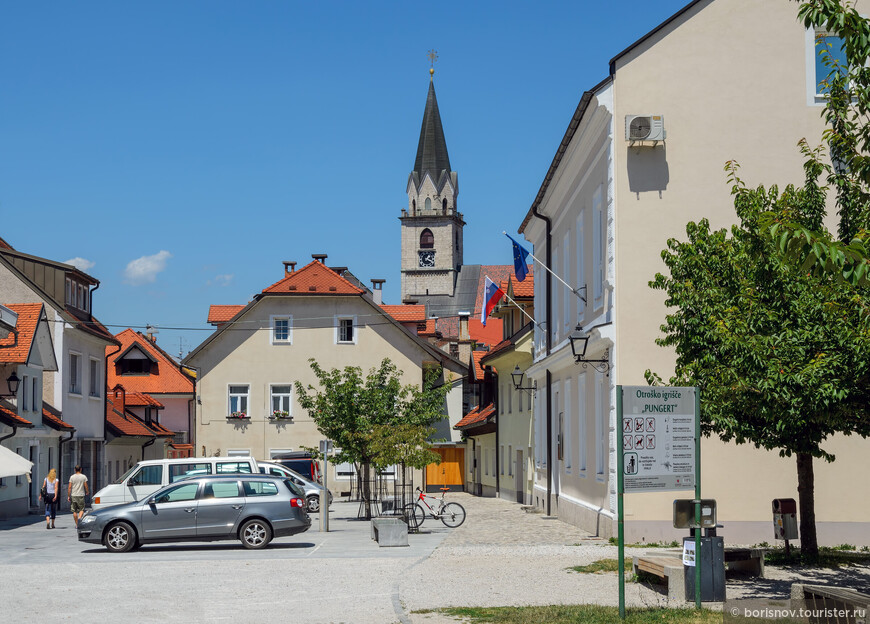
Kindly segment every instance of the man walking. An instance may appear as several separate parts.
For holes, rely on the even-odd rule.
[[[71,476],[68,485],[68,500],[71,504],[71,511],[72,511],[76,527],[81,516],[83,516],[85,505],[85,496],[89,494],[88,479],[81,471],[81,465],[75,465],[75,474]]]

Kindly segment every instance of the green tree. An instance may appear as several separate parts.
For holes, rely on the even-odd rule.
[[[370,472],[372,467],[385,467],[395,459],[405,458],[406,462],[417,467],[427,457],[425,453],[430,446],[426,438],[431,430],[431,425],[444,417],[443,408],[449,384],[438,384],[442,370],[427,370],[422,385],[402,385],[397,367],[388,359],[384,359],[377,368],[372,369],[364,376],[360,367],[325,370],[313,358],[308,361],[319,382],[320,390],[311,385],[304,386],[298,381],[295,385],[300,404],[315,422],[319,431],[340,449],[332,460],[336,462],[352,462],[362,467],[363,475],[363,496],[366,518],[371,518]]]
[[[741,182],[735,162],[727,165],[739,224],[728,230],[711,231],[707,219],[687,226],[688,242],[669,240],[662,256],[670,275],[658,274],[649,286],[666,292],[668,312],[658,345],[676,348],[677,361],[671,385],[700,386],[702,430],[707,435],[716,434],[723,440],[744,443],[796,457],[802,553],[810,560],[817,556],[818,548],[815,528],[813,458],[834,461],[834,456],[822,447],[834,433],[870,435],[868,412],[870,387],[870,332],[864,307],[864,294],[853,285],[830,276],[809,274],[780,252],[776,241],[760,223],[760,216],[773,213],[813,231],[823,232],[826,193],[817,180],[825,168],[819,165],[820,150],[810,150],[804,141],[800,146],[806,158],[804,186],[788,186],[781,194],[777,187],[749,189]],[[647,381],[660,384],[658,376],[647,370]]]

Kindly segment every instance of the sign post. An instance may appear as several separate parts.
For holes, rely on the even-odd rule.
[[[624,386],[618,385],[616,395],[618,431],[617,441],[617,503],[619,594],[619,617],[625,619],[624,587],[624,493],[663,491],[695,490],[695,506],[696,526],[700,526],[701,475],[700,470],[700,391],[695,387]],[[696,607],[700,608],[700,568],[696,559],[695,572]],[[700,529],[695,529],[696,554],[700,554]]]
[[[323,532],[329,532],[329,493],[327,483],[327,456],[332,450],[333,445],[331,440],[321,440],[319,444],[322,456],[321,465],[322,484],[324,489],[320,497],[319,513],[320,519],[320,530]]]

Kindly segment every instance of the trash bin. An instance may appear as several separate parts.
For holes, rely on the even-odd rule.
[[[701,553],[696,553],[695,563],[701,567],[701,602],[723,602],[725,598],[725,580],[724,539],[720,536],[705,536],[700,538]],[[695,601],[695,567],[684,565],[684,573],[686,596],[686,600],[691,602]],[[686,541],[694,544],[695,538],[693,536],[683,538],[684,550]]]

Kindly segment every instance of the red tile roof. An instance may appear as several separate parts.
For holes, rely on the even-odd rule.
[[[487,351],[473,351],[471,355],[471,359],[473,371],[473,379],[480,381],[482,381],[484,377],[484,370],[481,364],[481,359],[490,353]],[[494,367],[492,371],[495,371]]]
[[[16,327],[17,337],[13,331],[8,336],[0,341],[0,363],[24,364],[28,359],[39,321],[42,315],[43,305],[38,303],[32,304],[4,304],[11,310],[19,314]]]
[[[485,327],[478,318],[473,318],[469,319],[469,336],[479,344],[492,345],[501,341],[503,337],[503,320],[489,317]]]
[[[491,348],[489,352],[484,355],[489,356],[493,355],[498,352],[511,346],[512,342],[510,338],[503,340],[495,346]]]
[[[422,322],[426,320],[425,309],[425,305],[419,305],[415,304],[411,305],[406,304],[398,305],[390,305],[382,304],[381,307],[391,316],[396,320],[400,322]]]
[[[128,412],[122,414],[116,409],[112,398],[107,398],[106,415],[108,424],[115,434],[120,436],[161,437],[174,435],[174,433],[155,423],[149,427],[143,420]]]
[[[211,324],[219,324],[227,322],[231,320],[246,306],[242,305],[210,305],[207,322]]]
[[[494,403],[491,403],[481,410],[479,406],[476,407],[463,417],[453,428],[458,429],[484,424],[490,417],[495,415]]]
[[[155,407],[159,409],[164,408],[164,405],[149,395],[141,392],[133,391],[125,391],[125,406],[138,407]]]
[[[128,394],[137,392],[151,394],[178,394],[193,393],[193,380],[182,372],[180,365],[154,343],[140,333],[127,328],[115,337],[121,344],[121,350],[117,352],[117,347],[110,347],[106,349],[109,360],[108,365],[107,386],[112,388],[119,383],[123,385]],[[117,375],[115,364],[119,356],[123,354],[134,345],[157,361],[157,372],[144,375]]]
[[[437,332],[436,326],[437,322],[437,319],[426,319],[425,321],[419,322],[417,328],[417,332],[418,336],[425,337],[432,337],[436,336]]]
[[[60,411],[43,401],[43,408],[42,415],[43,423],[51,427],[56,430],[69,431],[74,431],[76,428],[62,420]]]
[[[321,262],[315,260],[298,270],[291,273],[281,280],[263,290],[263,294],[327,295],[359,295],[366,291],[355,286],[346,279]]]
[[[511,276],[507,280],[500,282],[500,287],[504,292],[509,294],[514,299],[534,299],[534,277],[532,265],[529,265],[529,272],[525,279],[521,282],[516,281],[515,276]]]
[[[514,268],[512,264],[510,265],[484,265],[480,266],[479,283],[477,289],[477,296],[473,316],[479,318],[483,304],[483,296],[485,284],[485,277],[489,277],[491,281],[496,284],[500,284],[514,274]]]
[[[32,428],[34,425],[29,421],[21,417],[17,414],[16,409],[13,405],[5,401],[0,401],[0,422],[9,426],[16,426],[20,428]]]

